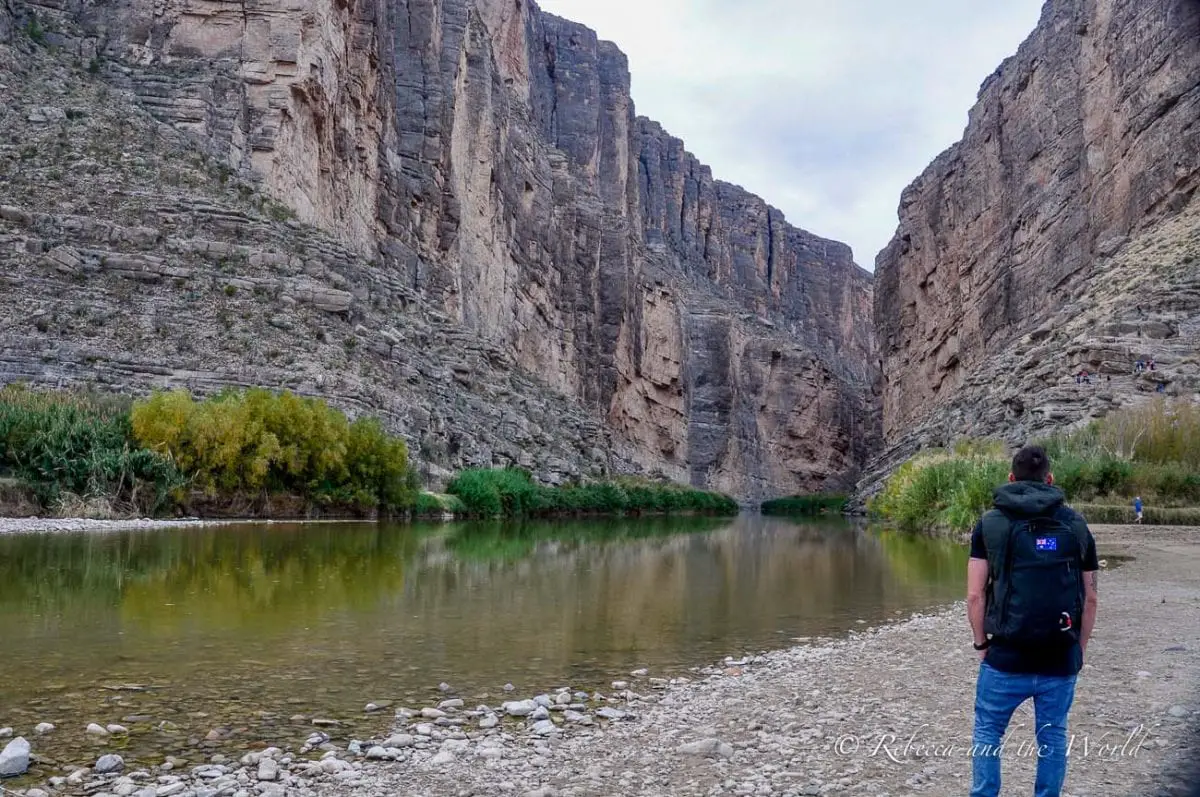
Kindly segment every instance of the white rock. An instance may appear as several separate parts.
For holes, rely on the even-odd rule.
[[[43,722],[35,726],[34,732],[40,735],[48,733],[56,729],[53,724],[47,722]]]
[[[629,686],[628,682],[624,681],[613,681],[612,684],[612,688],[617,691],[621,691],[626,690]]]
[[[489,714],[481,719],[479,723],[479,728],[486,730],[494,728],[499,724],[499,718],[494,714]]]
[[[556,695],[555,701],[557,705],[569,705],[572,701],[572,695],[568,692],[564,692]]]
[[[439,709],[431,708],[425,708],[420,712],[423,719],[439,719],[447,716],[446,712]]]
[[[9,777],[23,774],[27,771],[30,761],[30,745],[24,737],[18,737],[7,744],[0,753],[0,777]]]
[[[117,724],[110,724],[106,726],[106,730],[111,734],[128,734],[128,729],[124,726]]]
[[[169,797],[181,793],[187,789],[187,784],[183,782],[176,782],[158,787],[155,792],[156,797]]]
[[[730,745],[714,738],[681,745],[677,750],[679,754],[710,757],[720,757],[728,759],[733,757],[734,751]]]
[[[90,723],[85,730],[87,734],[99,736],[106,736],[110,734],[105,728],[95,723]]]
[[[431,764],[433,766],[443,766],[453,763],[456,759],[453,753],[446,751],[442,751],[433,757]]]
[[[510,716],[528,716],[534,713],[539,705],[532,700],[525,700],[523,701],[516,701],[506,702],[502,705],[502,709]]]
[[[0,738],[7,738],[13,736],[13,728],[9,727],[0,728]]]
[[[434,729],[432,725],[428,723],[420,723],[415,726],[416,733],[421,736],[432,736]]]
[[[643,668],[632,671],[630,674],[633,677],[645,677],[648,673],[648,669]]]
[[[551,720],[541,720],[543,721],[536,722],[531,729],[532,732],[538,735],[547,736],[561,732]]]
[[[1188,716],[1190,712],[1183,706],[1179,705],[1175,705],[1168,710],[1168,714],[1175,718],[1184,718]]]
[[[544,706],[539,705],[530,718],[535,721],[547,720],[550,716],[549,710]]]
[[[412,735],[406,734],[397,734],[388,738],[383,744],[387,747],[404,748],[411,747],[416,743],[416,739]]]
[[[383,746],[376,745],[369,748],[366,753],[366,758],[370,760],[383,760],[389,758],[387,751]]]
[[[452,690],[452,687],[447,683],[444,682],[439,685],[438,689],[443,692],[448,692]]]
[[[621,710],[608,707],[604,707],[596,711],[596,715],[601,718],[611,720],[622,720],[627,717],[627,713]]]
[[[26,791],[26,797],[50,797],[49,793],[37,788],[33,788]]]
[[[440,710],[456,709],[464,707],[464,700],[456,698],[440,702],[437,708]]]
[[[503,691],[508,692],[515,691],[515,686],[511,683],[506,683],[503,688]]]
[[[97,774],[106,774],[123,771],[124,767],[124,762],[121,756],[113,754],[107,754],[99,758],[95,765],[94,769]]]
[[[503,756],[503,752],[502,748],[490,747],[488,748],[481,748],[477,754],[481,758],[493,760],[500,760]]]
[[[257,770],[257,777],[259,781],[274,781],[278,778],[279,772],[279,767],[277,763],[274,759],[264,757],[259,763]]]

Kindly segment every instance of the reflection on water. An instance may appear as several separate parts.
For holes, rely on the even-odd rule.
[[[436,686],[445,680],[463,697],[498,696],[510,680],[522,694],[562,685],[597,687],[639,666],[665,676],[736,653],[786,645],[795,637],[829,634],[960,597],[966,551],[949,543],[859,531],[841,523],[807,524],[745,516],[734,521],[672,520],[417,526],[268,524],[145,532],[0,537],[0,722],[26,734],[40,720],[58,724],[55,744],[89,745],[81,732],[88,722],[130,724],[129,756],[176,753],[198,744],[220,747],[304,738],[314,717],[342,720],[337,736],[363,735],[386,728],[391,717],[361,712],[368,701],[423,705],[440,698]]]

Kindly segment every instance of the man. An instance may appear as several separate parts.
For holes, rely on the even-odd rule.
[[[1135,513],[1135,523],[1140,524],[1143,522],[1143,513],[1144,507],[1143,502],[1140,496],[1136,496],[1134,502],[1133,506]]]
[[[1048,456],[1042,447],[1027,446],[1014,455],[1008,484],[995,490],[994,509],[985,514],[973,532],[968,573],[968,615],[981,661],[976,690],[972,797],[996,797],[1000,794],[1002,741],[1014,711],[1027,700],[1033,699],[1038,750],[1035,797],[1059,797],[1067,771],[1067,720],[1076,684],[1096,618],[1099,563],[1093,538],[1083,518],[1066,506],[1064,493],[1054,486]]]

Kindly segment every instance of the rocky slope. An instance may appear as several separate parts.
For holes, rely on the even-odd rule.
[[[1067,426],[1153,394],[1159,381],[1178,394],[1194,392],[1197,380],[1197,210],[1192,201],[1200,176],[1200,5],[1182,0],[1093,0],[1047,4],[1035,33],[984,84],[962,141],[940,156],[902,195],[898,233],[877,260],[875,306],[884,377],[883,404],[885,435],[892,448],[878,464],[882,467],[922,445],[942,443],[960,434],[1003,434],[1014,444],[1036,433]],[[1135,360],[1154,356],[1166,369],[1134,379]],[[1102,375],[1090,385],[1076,386],[1073,375],[1083,368]]]
[[[124,0],[98,7],[75,0],[5,0],[12,24],[7,100],[22,110],[9,116],[52,140],[65,134],[68,150],[53,165],[72,174],[90,156],[113,182],[130,179],[110,159],[75,152],[80,127],[111,140],[121,129],[93,130],[101,119],[58,118],[72,100],[87,114],[101,88],[130,107],[122,113],[203,153],[209,177],[271,197],[276,216],[297,215],[288,230],[227,220],[222,238],[203,214],[187,213],[187,235],[205,240],[244,236],[295,248],[320,239],[359,269],[324,285],[352,294],[350,317],[376,302],[369,284],[386,284],[395,298],[372,308],[417,360],[432,353],[424,342],[407,336],[408,306],[443,319],[448,333],[489,349],[499,375],[527,373],[595,419],[595,434],[574,443],[588,462],[607,460],[619,448],[623,464],[751,497],[840,486],[854,477],[878,435],[871,391],[875,377],[870,276],[854,265],[848,248],[796,229],[759,198],[719,181],[658,126],[634,115],[625,57],[588,29],[543,13],[528,0],[249,0],[243,3]],[[63,364],[32,340],[6,335],[10,378],[55,379]],[[35,103],[22,74],[29,53],[47,59],[54,48],[67,83],[42,82],[52,119],[31,122]],[[76,226],[107,212],[139,216],[81,177],[62,195],[87,204]],[[269,257],[223,266],[229,278],[285,282],[292,266]],[[169,274],[141,291],[147,306],[172,317],[182,297]],[[21,217],[4,223],[29,231],[25,215],[54,208],[35,184],[20,197],[0,195]],[[241,355],[223,342],[195,342],[168,330],[163,341],[197,343],[198,356],[229,362]],[[23,165],[18,142],[7,142],[5,170],[50,168],[40,147]],[[20,305],[48,301],[62,287],[22,279]],[[397,402],[391,365],[369,378],[380,405]],[[145,255],[174,263],[169,231],[137,245]],[[266,318],[250,317],[244,331],[261,348],[273,334]],[[79,347],[83,333],[57,328],[46,337],[54,346]],[[113,301],[113,325],[128,331],[128,304]],[[269,316],[286,325],[302,321],[290,307],[274,308]],[[425,455],[448,467],[463,460],[434,446]],[[168,355],[160,382],[187,381]],[[573,432],[545,424],[546,433],[569,449]],[[417,439],[421,427],[393,412],[394,425]],[[71,378],[90,378],[101,371],[84,362],[69,369]],[[141,350],[92,342],[104,357]],[[521,459],[542,463],[541,454],[518,442]],[[281,356],[305,359],[295,346],[277,342]],[[444,418],[451,391],[427,410]],[[344,379],[344,362],[315,369]],[[192,191],[185,184],[170,199],[187,205]],[[41,234],[50,248],[79,241]],[[460,360],[453,339],[439,357]],[[163,229],[143,212],[134,225]],[[30,37],[28,25],[35,17],[44,34]],[[106,286],[95,301],[115,299]],[[586,442],[612,434],[611,445]]]

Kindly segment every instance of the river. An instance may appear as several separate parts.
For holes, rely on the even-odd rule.
[[[28,736],[38,721],[56,724],[52,746],[59,761],[87,762],[100,743],[83,732],[89,722],[125,724],[131,732],[103,743],[138,761],[239,750],[268,743],[298,743],[314,730],[312,719],[338,722],[324,730],[343,740],[386,731],[396,706],[428,706],[448,697],[499,704],[510,682],[518,698],[561,686],[603,691],[638,667],[657,677],[678,676],[726,657],[792,645],[811,637],[837,635],[961,598],[966,551],[953,543],[867,531],[842,522],[805,523],[745,516],[732,520],[690,519],[421,525],[276,523],[128,532],[0,536],[0,723]],[[365,713],[368,701],[388,708]]]

